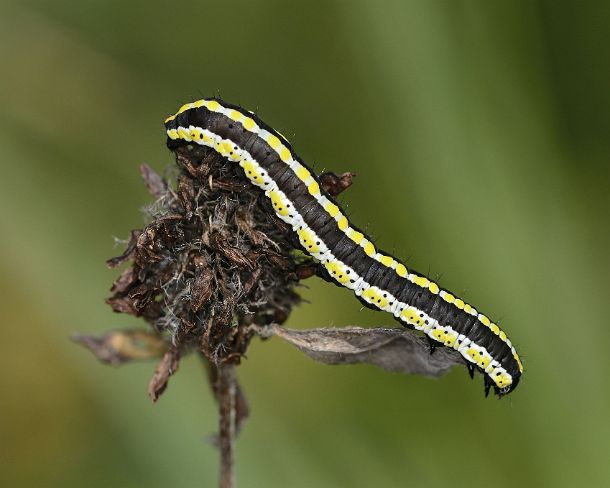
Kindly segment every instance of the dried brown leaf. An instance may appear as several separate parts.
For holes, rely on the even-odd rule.
[[[219,233],[215,232],[210,235],[210,241],[224,256],[232,264],[240,268],[247,268],[251,270],[255,269],[255,261],[251,259],[238,248],[227,244],[223,236]]]
[[[212,296],[212,290],[213,274],[205,257],[200,254],[193,259],[195,266],[195,278],[192,285],[191,292],[191,308],[193,312],[199,311],[203,306],[209,302]]]
[[[342,173],[341,175],[331,172],[327,172],[320,175],[320,181],[322,188],[332,196],[337,196],[352,185],[353,179],[357,174],[350,172]]]
[[[308,356],[321,363],[333,365],[365,363],[372,364],[392,372],[399,372],[437,377],[444,374],[457,364],[463,364],[461,357],[456,351],[448,348],[438,348],[434,354],[430,354],[427,340],[406,329],[394,328],[364,328],[356,327],[297,330],[289,329],[277,325],[265,326],[254,329],[264,337],[275,335],[292,344]]]
[[[258,267],[251,272],[247,274],[247,277],[243,285],[243,294],[249,294],[257,283],[262,273],[262,268]]]
[[[215,179],[212,179],[210,183],[210,187],[215,190],[219,189],[227,191],[236,192],[243,191],[248,188],[248,184],[243,182],[239,182],[226,178],[219,178]]]
[[[140,164],[140,172],[146,186],[149,192],[156,198],[160,198],[167,193],[168,186],[166,181],[154,171],[151,167],[146,164]]]
[[[142,360],[162,357],[168,347],[166,340],[160,334],[138,329],[136,330],[116,330],[99,337],[83,334],[73,334],[72,340],[84,346],[88,349],[102,362],[117,366],[129,361],[138,360]]]
[[[130,237],[128,243],[124,252],[119,256],[111,258],[106,261],[106,265],[110,268],[114,268],[132,259],[136,249],[139,236],[140,236],[141,232],[140,230],[132,230],[130,233]]]
[[[301,280],[306,279],[313,276],[317,273],[318,266],[316,263],[307,261],[307,262],[299,264],[296,269],[296,273],[297,277]]]
[[[115,295],[127,292],[138,280],[137,275],[133,267],[129,267],[116,279],[111,288],[111,292]]]
[[[180,349],[172,344],[164,354],[162,359],[157,366],[148,386],[148,394],[153,403],[156,402],[167,387],[169,379],[177,370],[179,366],[180,356]]]
[[[110,305],[113,311],[117,313],[124,313],[136,316],[138,316],[138,311],[134,304],[132,299],[128,297],[118,296],[115,296],[108,298],[104,301]]]
[[[193,180],[189,178],[185,177],[180,177],[178,183],[178,195],[183,207],[185,212],[185,216],[186,220],[190,220],[193,215],[193,202],[195,198],[195,190]]]

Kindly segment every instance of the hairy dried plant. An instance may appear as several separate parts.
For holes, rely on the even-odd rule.
[[[219,433],[214,439],[220,451],[220,487],[234,487],[234,442],[236,434],[249,413],[245,397],[237,382],[236,368],[254,336],[267,338],[275,335],[292,344],[313,359],[328,364],[368,363],[393,371],[438,376],[464,360],[454,350],[442,349],[431,356],[426,339],[402,328],[359,328],[291,330],[282,326],[300,299],[295,289],[300,281],[320,273],[318,264],[299,251],[299,244],[289,227],[277,218],[263,193],[247,181],[240,167],[207,148],[186,146],[176,151],[177,170],[173,170],[172,185],[146,165],[141,166],[142,177],[155,201],[145,208],[145,228],[132,231],[123,254],[107,261],[109,267],[130,263],[114,283],[107,301],[114,311],[141,317],[150,325],[147,329],[112,331],[101,337],[75,334],[74,339],[91,350],[101,361],[115,365],[134,360],[161,358],[149,383],[148,394],[154,403],[166,388],[170,377],[177,371],[181,357],[192,352],[199,353],[207,365],[211,385],[219,405]],[[326,173],[320,176],[323,189],[335,196],[351,185],[353,174]]]

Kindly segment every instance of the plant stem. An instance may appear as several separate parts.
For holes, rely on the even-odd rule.
[[[236,370],[234,364],[226,363],[217,366],[218,370],[219,431],[220,471],[219,488],[234,488],[235,484],[233,468],[234,464],[234,451],[236,408]]]

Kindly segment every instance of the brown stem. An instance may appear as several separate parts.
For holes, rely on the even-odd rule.
[[[219,412],[219,433],[218,442],[220,454],[220,473],[219,488],[234,488],[234,474],[233,470],[234,460],[235,423],[236,415],[236,373],[235,364],[225,363],[218,365],[218,390]]]

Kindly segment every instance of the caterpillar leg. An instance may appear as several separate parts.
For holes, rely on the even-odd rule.
[[[468,363],[466,364],[469,375],[471,379],[474,379],[475,366],[471,363]]]
[[[428,348],[430,355],[434,354],[435,350],[438,348],[443,347],[443,345],[426,335],[426,338],[428,342]]]
[[[491,379],[488,375],[484,375],[484,387],[485,397],[487,398],[489,394],[490,390],[493,385],[493,383]]]

